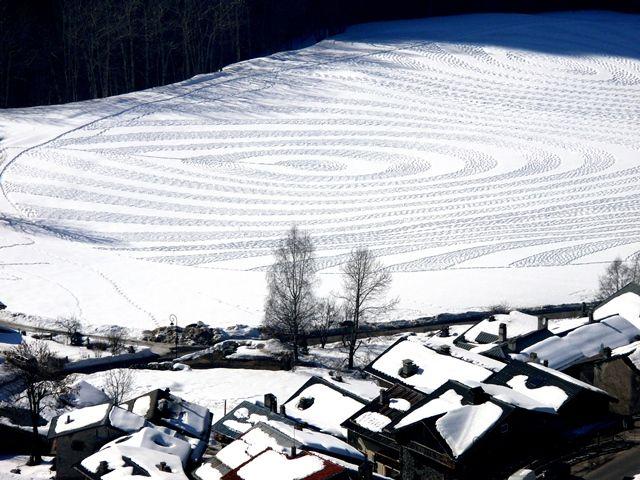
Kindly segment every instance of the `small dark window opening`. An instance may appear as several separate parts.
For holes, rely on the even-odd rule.
[[[84,442],[80,440],[73,440],[71,443],[71,449],[75,451],[81,451],[85,450],[86,447],[85,442]]]

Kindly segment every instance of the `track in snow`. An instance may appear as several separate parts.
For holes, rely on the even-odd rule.
[[[366,244],[378,252],[393,272],[407,272],[462,268],[557,266],[583,262],[600,252],[631,254],[640,248],[640,18],[633,16],[597,13],[539,15],[478,15],[361,26],[306,49],[245,62],[215,74],[155,90],[159,98],[149,102],[130,94],[131,106],[28,150],[7,165],[0,179],[8,200],[23,214],[109,240],[96,248],[115,250],[132,257],[170,264],[248,269],[264,269],[276,239],[294,222],[310,230],[315,237],[323,269],[339,265],[350,248]]]

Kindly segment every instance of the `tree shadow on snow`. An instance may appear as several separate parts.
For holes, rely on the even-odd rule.
[[[4,214],[0,214],[0,226],[5,226],[17,232],[35,236],[46,236],[86,243],[102,245],[112,245],[118,242],[115,239],[67,226],[58,225],[52,224],[42,220],[31,220]]]
[[[393,46],[405,44],[427,42],[489,46],[569,56],[595,55],[640,58],[640,16],[636,15],[599,11],[581,11],[534,14],[510,14],[502,13],[461,15],[356,25],[334,39],[348,42],[352,41]]]

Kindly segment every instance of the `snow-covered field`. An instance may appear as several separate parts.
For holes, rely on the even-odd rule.
[[[168,324],[168,314],[175,313],[182,322],[203,321],[216,325],[260,323],[264,291],[264,268],[277,238],[295,222],[315,237],[321,264],[322,290],[338,287],[337,269],[349,249],[364,244],[375,250],[394,273],[394,294],[400,296],[399,318],[475,308],[506,300],[515,306],[588,299],[604,262],[640,251],[640,17],[627,15],[593,12],[535,15],[480,15],[362,25],[312,47],[249,61],[178,84],[123,96],[69,105],[0,112],[0,189],[0,298],[14,310],[47,317],[73,313],[94,324],[122,324],[136,329]]]

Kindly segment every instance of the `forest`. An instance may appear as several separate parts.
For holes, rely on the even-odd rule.
[[[533,12],[548,10],[591,9],[595,8],[632,12],[640,8],[640,0],[526,0],[396,0],[392,2],[376,0],[0,0],[0,107],[19,107],[69,102],[115,95],[183,80],[198,74],[217,71],[230,63],[308,44],[342,31],[349,25],[368,21],[492,11]]]

